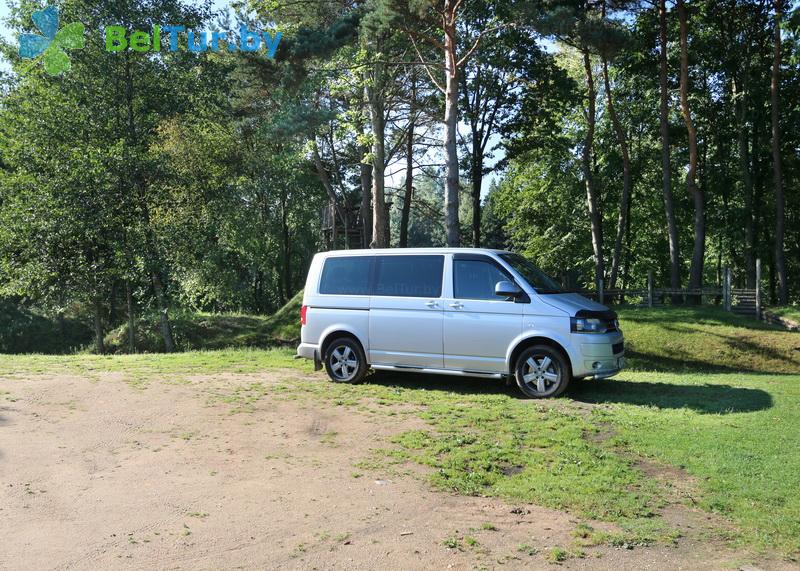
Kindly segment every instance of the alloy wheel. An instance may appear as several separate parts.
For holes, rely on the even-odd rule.
[[[523,381],[530,390],[538,395],[545,396],[555,391],[560,384],[562,373],[560,365],[548,355],[538,354],[533,354],[525,362],[523,366],[522,377]]]
[[[359,361],[356,352],[346,345],[339,345],[330,352],[329,361],[331,371],[336,380],[345,382],[351,380],[356,376],[359,366]]]

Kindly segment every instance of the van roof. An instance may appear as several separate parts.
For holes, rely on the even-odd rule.
[[[424,247],[422,248],[394,248],[372,249],[360,249],[334,250],[317,253],[319,256],[361,255],[404,254],[410,255],[417,254],[437,254],[460,253],[493,253],[497,254],[504,253],[511,253],[505,250],[478,248],[454,247]]]

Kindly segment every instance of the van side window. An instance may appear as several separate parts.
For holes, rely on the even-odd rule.
[[[373,295],[435,298],[440,297],[442,288],[442,279],[444,260],[444,256],[424,255],[413,256],[395,255],[393,256],[379,256],[377,260],[376,275]]]
[[[372,256],[352,256],[350,257],[332,257],[325,260],[319,288],[319,294],[362,295],[370,295],[370,276],[373,258]]]
[[[454,298],[462,299],[485,300],[502,300],[495,293],[495,284],[500,281],[514,281],[511,277],[494,264],[488,262],[476,260],[464,260],[454,259],[453,264]]]

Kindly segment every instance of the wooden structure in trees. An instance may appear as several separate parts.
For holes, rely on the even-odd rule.
[[[369,248],[371,244],[366,239],[366,234],[364,230],[364,220],[360,206],[354,205],[349,200],[330,202],[321,210],[321,219],[322,241],[324,250],[350,249]],[[386,226],[386,244],[390,241],[390,235],[389,223],[391,209],[393,202],[388,200],[385,204],[387,225]]]
[[[337,203],[331,202],[322,209],[321,218],[322,239],[325,250],[366,248],[370,245],[365,243],[365,238],[363,218],[359,207],[351,204],[347,201]]]

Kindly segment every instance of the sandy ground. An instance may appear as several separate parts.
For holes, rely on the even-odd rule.
[[[248,382],[276,383],[287,373],[195,377],[190,385],[155,381],[141,390],[108,373],[90,379],[65,375],[0,380],[0,430],[0,569],[519,569],[555,568],[544,559],[548,548],[572,545],[576,519],[567,514],[531,505],[510,505],[494,499],[455,496],[430,490],[423,478],[354,467],[391,435],[420,423],[413,415],[374,416],[343,407],[312,405],[311,400],[260,399],[252,412],[231,414],[231,405],[207,397],[212,388]],[[629,549],[587,547],[585,558],[565,561],[563,569],[736,569],[754,563],[750,555],[704,539],[702,513],[683,513],[678,516],[685,535],[676,545]],[[455,550],[444,546],[445,538],[473,536],[480,545]],[[787,568],[783,561],[756,561],[760,569]],[[536,548],[533,555],[518,550],[522,543]],[[480,530],[482,523],[492,523],[497,530]],[[325,382],[315,374],[308,382]]]

